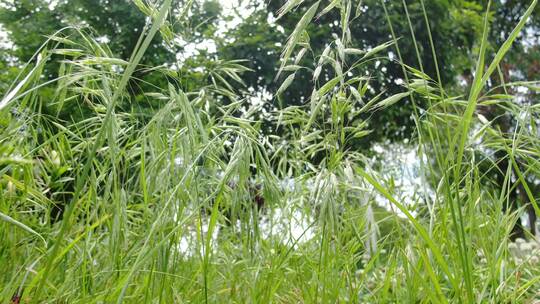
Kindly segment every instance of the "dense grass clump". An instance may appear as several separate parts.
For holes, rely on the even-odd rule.
[[[530,303],[540,297],[540,249],[534,238],[522,231],[530,241],[509,242],[516,223],[526,207],[510,208],[516,188],[537,212],[535,181],[540,172],[536,106],[520,105],[507,90],[516,86],[538,87],[536,82],[506,83],[493,89],[486,86],[535,7],[535,0],[497,53],[487,54],[489,19],[486,13],[483,41],[479,41],[475,76],[467,96],[451,94],[439,80],[403,63],[390,18],[388,18],[390,42],[367,50],[356,49],[349,38],[350,2],[324,8],[318,2],[308,8],[285,44],[278,79],[283,79],[275,98],[281,106],[261,119],[262,106],[239,98],[235,88],[242,83],[243,61],[218,61],[206,74],[208,83],[192,91],[183,91],[173,66],[143,67],[139,63],[152,39],[161,34],[166,41],[171,29],[166,17],[172,0],[164,0],[160,8],[148,9],[149,21],[129,61],[119,59],[87,28],[66,28],[54,33],[26,66],[0,103],[0,303],[91,303],[185,303],[397,303],[405,302]],[[388,165],[353,147],[371,132],[370,117],[406,101],[413,109],[416,134],[408,146],[416,155],[421,186],[409,197],[394,184],[398,177],[384,170]],[[393,47],[404,72],[402,92],[389,96],[370,90],[371,77],[356,72],[376,60],[389,60],[383,51]],[[312,54],[307,37],[311,20],[334,9],[341,15],[340,33],[329,37],[323,54]],[[313,76],[313,92],[302,105],[288,106],[282,96],[302,68]],[[502,130],[477,110],[488,107],[501,109],[517,122],[510,132]],[[157,87],[136,77],[151,72],[169,81],[166,87]],[[44,82],[43,71],[52,61],[60,67],[56,79]],[[313,56],[313,67],[299,66],[302,56]],[[290,1],[279,13],[284,15],[300,2]],[[153,107],[140,109],[141,96]]]

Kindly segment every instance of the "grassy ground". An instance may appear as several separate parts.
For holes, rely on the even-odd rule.
[[[530,9],[491,62],[485,62],[486,41],[481,41],[476,76],[467,98],[450,96],[441,85],[418,70],[406,68],[405,92],[387,98],[366,100],[367,78],[341,71],[334,62],[352,57],[360,65],[388,45],[365,52],[351,49],[344,41],[332,42],[318,65],[335,69],[336,78],[316,86],[306,106],[285,108],[270,114],[290,135],[287,142],[261,132],[261,123],[251,117],[261,109],[254,105],[247,109],[221,79],[240,79],[243,68],[238,62],[223,63],[214,76],[219,81],[193,92],[183,92],[173,85],[146,93],[146,98],[165,104],[147,119],[139,119],[127,105],[134,100],[126,88],[148,44],[159,31],[171,1],[167,0],[142,38],[129,63],[115,58],[84,30],[70,29],[57,33],[33,59],[0,103],[0,278],[0,303],[10,303],[12,298],[22,296],[22,302],[48,303],[159,302],[267,303],[404,302],[532,303],[540,291],[539,250],[535,242],[507,243],[517,213],[501,211],[509,199],[509,190],[538,172],[539,143],[534,118],[539,108],[513,105],[511,96],[486,93],[483,88],[526,20]],[[420,175],[427,184],[413,208],[392,185],[392,181],[361,153],[347,149],[349,142],[367,134],[366,124],[346,124],[349,116],[383,110],[405,98],[425,105],[423,113],[416,112],[417,138],[411,143],[421,161]],[[504,134],[475,115],[476,106],[498,104],[519,121],[512,134]],[[487,155],[496,147],[502,146],[515,171],[502,172],[505,184],[488,188],[484,173],[497,167]],[[58,80],[44,85],[40,77],[47,59],[54,54],[66,55]],[[291,57],[303,31],[319,7],[313,6],[299,23],[285,47],[283,58]],[[57,41],[68,46],[66,31],[86,41],[67,48],[56,47]],[[64,121],[60,115],[68,109],[86,118],[76,121]],[[531,185],[525,191],[536,207]],[[322,155],[317,165],[311,164],[313,154]],[[257,207],[254,201],[263,197],[265,207]],[[288,76],[280,91],[294,80]],[[218,96],[233,102],[220,104]],[[393,211],[379,207],[388,204]]]

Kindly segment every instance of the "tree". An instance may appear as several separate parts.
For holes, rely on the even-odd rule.
[[[292,12],[277,20],[275,16],[282,5],[282,1],[271,1],[268,5],[248,18],[235,30],[230,34],[236,41],[232,44],[221,45],[218,53],[228,59],[238,55],[251,59],[252,76],[247,78],[248,86],[261,87],[275,94],[281,81],[274,81],[277,70],[276,65],[271,63],[277,62],[281,45],[275,45],[275,40],[286,35],[278,29],[283,29],[287,35],[293,30],[299,20],[314,1],[305,1]],[[440,75],[440,80],[446,84],[455,84],[458,75],[472,66],[472,53],[474,42],[478,40],[482,17],[482,7],[471,1],[427,1],[425,7],[434,44]],[[407,3],[407,10],[417,43],[412,39],[408,20],[403,2],[393,1],[387,5],[388,15],[399,42],[401,55],[406,64],[423,70],[434,79],[438,79],[435,61],[431,49],[429,33],[426,29],[422,7],[419,2]],[[310,95],[314,84],[309,74],[314,68],[319,58],[312,58],[311,53],[320,54],[326,46],[323,37],[327,37],[336,31],[340,18],[337,9],[313,20],[308,29],[311,49],[298,64],[306,68],[297,72],[294,81],[282,97],[286,105],[302,105]],[[350,25],[352,45],[357,49],[365,50],[392,40],[384,8],[379,0],[361,1],[359,7],[352,7],[352,15]],[[364,148],[369,147],[374,141],[387,139],[396,140],[412,137],[414,126],[410,100],[371,117],[371,124],[375,131],[363,141]],[[355,71],[358,75],[368,75],[373,79],[370,83],[372,92],[386,91],[385,97],[403,91],[404,77],[396,49],[389,48],[387,53],[373,61],[372,65],[361,68]],[[329,79],[333,77],[330,71],[322,71],[321,79]],[[325,5],[343,6],[348,1],[334,2]],[[273,106],[277,106],[276,99]],[[352,6],[358,5],[351,2]]]
[[[152,6],[140,0],[135,1],[125,0],[112,1],[108,0],[62,0],[52,3],[46,0],[16,0],[0,7],[0,23],[9,34],[9,38],[15,47],[5,50],[6,54],[18,60],[19,64],[27,62],[45,41],[46,37],[66,27],[73,26],[91,28],[98,39],[106,44],[118,58],[128,60],[139,39],[140,33],[147,23],[147,17],[140,10]],[[214,22],[222,9],[216,1],[209,0],[202,3],[194,3],[190,8],[192,15],[188,23],[176,15],[182,13],[176,9],[171,12],[172,16],[169,24],[176,34],[189,41],[197,41],[209,34]],[[176,54],[182,51],[182,46],[169,41],[165,42],[161,35],[152,41],[148,52],[142,60],[141,65],[152,67],[166,63],[171,64],[176,61]],[[182,0],[175,0],[175,7],[183,7]],[[52,74],[58,70],[56,66],[50,69]],[[169,37],[172,40],[177,37]]]
[[[0,7],[0,23],[9,34],[9,38],[14,47],[4,50],[0,64],[7,66],[11,69],[2,69],[0,78],[14,79],[15,71],[24,65],[47,40],[47,37],[62,29],[62,37],[74,39],[76,44],[81,38],[73,28],[85,30],[89,36],[102,43],[103,47],[111,50],[113,56],[127,61],[138,42],[141,30],[148,24],[147,15],[155,8],[153,2],[122,0],[115,1],[105,0],[62,0],[55,2],[44,0],[16,0]],[[194,2],[189,6],[184,5],[182,0],[174,0],[168,24],[169,32],[158,35],[152,41],[139,66],[130,82],[129,91],[139,102],[121,105],[125,107],[131,107],[143,117],[144,113],[160,107],[160,105],[147,103],[142,92],[161,87],[165,87],[170,77],[177,78],[176,82],[187,89],[207,81],[197,72],[192,69],[194,61],[198,61],[201,65],[211,65],[211,61],[202,54],[179,64],[177,54],[184,51],[184,44],[177,41],[197,43],[209,36],[215,31],[215,22],[221,10],[217,1],[209,0],[201,3]],[[56,79],[61,68],[61,59],[73,60],[73,56],[55,55],[45,68],[45,80]],[[72,115],[79,112],[68,106],[59,116],[67,120],[76,120],[82,117]],[[9,80],[0,84],[0,94],[9,87]],[[166,73],[159,69],[152,69],[162,65],[169,68]],[[190,15],[188,19],[185,11],[180,11],[180,7],[189,9]],[[63,48],[77,48],[77,45],[67,45]],[[78,106],[85,103],[73,103]]]

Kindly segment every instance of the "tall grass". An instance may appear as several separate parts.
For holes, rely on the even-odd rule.
[[[467,99],[447,92],[438,75],[436,81],[424,73],[418,47],[419,69],[409,67],[402,57],[390,18],[386,15],[392,40],[369,50],[355,49],[347,26],[359,20],[353,16],[353,1],[343,0],[328,5],[317,2],[308,8],[285,45],[280,73],[284,79],[278,95],[293,82],[301,57],[311,54],[304,35],[311,20],[334,9],[341,14],[341,33],[329,39],[323,54],[313,54],[313,93],[302,106],[284,106],[270,115],[286,136],[286,140],[262,132],[262,123],[252,116],[260,110],[256,104],[244,109],[246,103],[234,91],[228,81],[242,82],[242,62],[216,62],[216,69],[207,72],[209,83],[193,92],[184,92],[174,83],[145,93],[145,97],[162,105],[143,121],[127,104],[136,102],[127,87],[149,43],[159,31],[166,38],[170,30],[166,17],[172,1],[166,0],[156,9],[137,1],[151,17],[129,62],[117,58],[86,29],[66,28],[51,36],[0,102],[0,117],[3,129],[0,135],[0,302],[9,304],[15,297],[31,303],[176,302],[328,303],[339,302],[461,302],[528,303],[537,298],[540,285],[539,252],[536,243],[508,243],[508,237],[522,210],[505,212],[510,190],[520,184],[537,210],[531,176],[538,176],[539,145],[536,122],[537,106],[516,105],[514,97],[485,87],[535,7],[535,0],[494,57],[487,54],[489,20],[486,15],[473,84]],[[358,119],[364,114],[374,115],[409,98],[413,103],[417,136],[413,142],[420,160],[425,201],[415,210],[369,158],[349,147],[370,132],[368,122]],[[388,97],[367,94],[371,78],[357,74],[357,68],[384,57],[382,52],[394,47],[406,81],[402,92]],[[488,105],[500,107],[518,122],[509,135],[484,119],[476,119],[475,108]],[[505,184],[489,186],[491,175],[498,167],[490,154],[502,149],[513,166],[503,173]],[[58,78],[44,83],[40,76],[48,59],[57,60],[62,57]],[[520,85],[535,89],[536,82],[502,84],[506,90]],[[301,3],[291,0],[279,11],[282,16]],[[174,75],[167,67],[156,67],[152,72]],[[264,198],[264,209],[255,206],[256,195]],[[429,21],[424,9],[425,24],[429,32]],[[78,113],[85,119],[68,119]],[[380,207],[388,203],[392,212]]]

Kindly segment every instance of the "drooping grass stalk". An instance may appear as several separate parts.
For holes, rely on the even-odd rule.
[[[45,262],[45,266],[39,283],[36,288],[35,297],[39,299],[48,274],[53,266],[54,260],[62,242],[63,237],[70,225],[71,216],[76,208],[76,205],[91,167],[97,150],[101,144],[102,139],[109,125],[117,100],[123,92],[130,78],[151,41],[163,22],[169,9],[172,0],[165,0],[156,19],[153,20],[154,24],[147,34],[140,48],[133,51],[134,55],[122,77],[118,86],[112,96],[108,101],[107,111],[101,127],[94,144],[89,151],[88,159],[77,182],[74,192],[72,203],[68,205],[66,212],[62,221],[62,225],[52,249]],[[119,302],[121,302],[122,296],[119,296]]]

